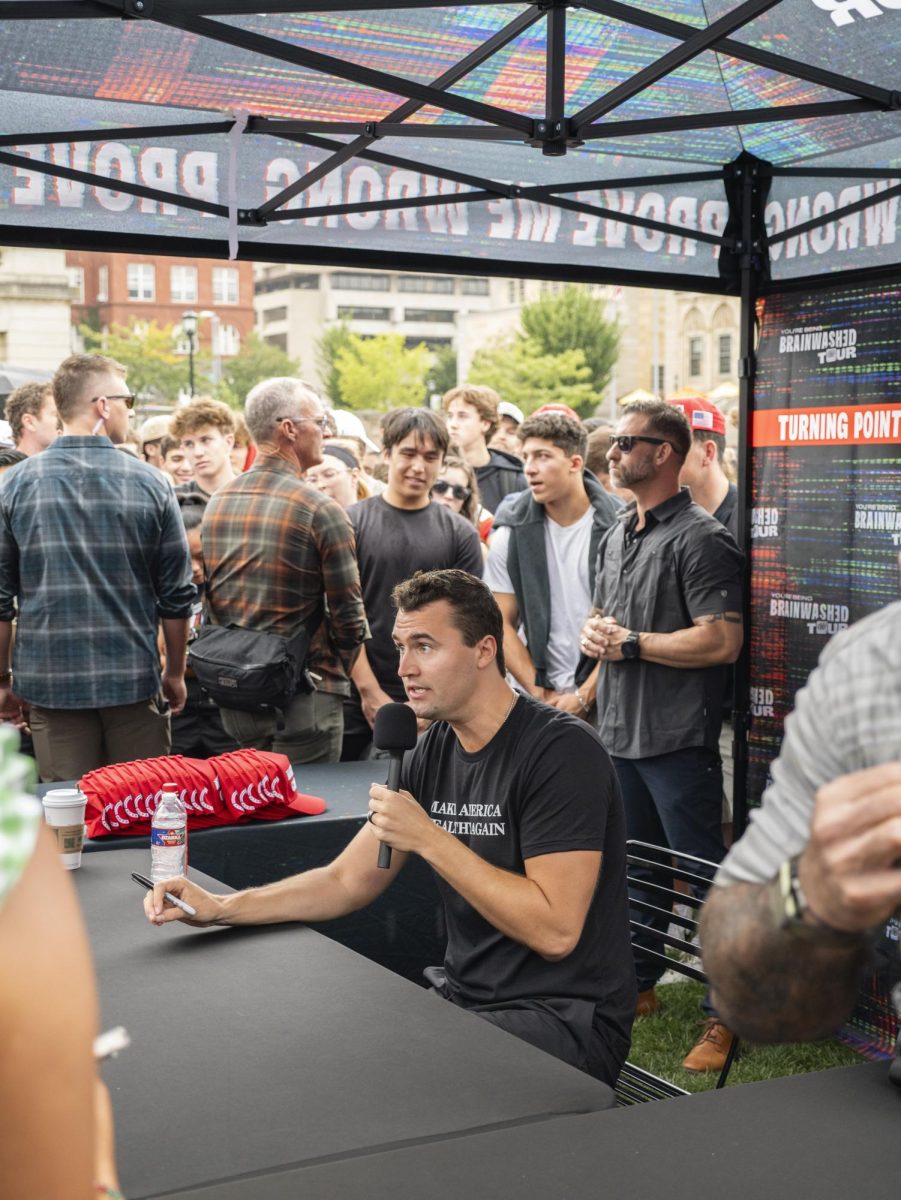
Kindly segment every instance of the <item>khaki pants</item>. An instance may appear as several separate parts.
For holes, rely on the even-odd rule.
[[[221,708],[220,712],[224,729],[241,747],[285,754],[290,762],[304,764],[338,762],[340,758],[343,732],[343,700],[339,695],[316,691],[311,694],[295,696],[284,715],[284,728],[278,731],[276,715],[268,713],[254,713]]]
[[[168,707],[160,696],[156,696],[133,704],[97,709],[75,710],[31,707],[29,720],[40,777],[44,783],[77,780],[89,771],[110,764],[161,756],[169,753],[171,743]]]

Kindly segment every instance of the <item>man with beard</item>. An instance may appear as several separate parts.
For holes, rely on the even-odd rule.
[[[629,837],[719,863],[725,854],[721,828],[722,768],[718,749],[725,667],[737,658],[742,645],[741,584],[742,557],[731,535],[679,485],[679,475],[691,446],[691,431],[684,414],[668,403],[649,401],[627,405],[608,453],[612,483],[630,489],[636,499],[625,508],[601,547],[593,611],[582,631],[582,653],[601,663],[597,697],[600,736],[614,763],[623,793]],[[720,1070],[731,1045],[732,1033],[710,1011],[701,1038],[683,1063],[687,1070]],[[638,1015],[650,1014],[658,1006],[654,989],[664,967],[639,950],[636,956],[639,993]],[[653,892],[635,888],[632,897],[654,903]],[[658,922],[664,932],[668,921],[664,915]]]

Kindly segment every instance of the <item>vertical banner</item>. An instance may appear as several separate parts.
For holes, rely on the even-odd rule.
[[[752,419],[750,705],[748,803],[758,805],[781,744],[784,720],[830,636],[901,596],[898,559],[901,548],[901,283],[884,283],[769,296],[760,305],[761,324]],[[876,985],[862,1000],[847,1034],[867,1051],[888,1051],[895,1024],[888,996]],[[886,931],[894,946],[884,946],[897,963],[897,922]]]

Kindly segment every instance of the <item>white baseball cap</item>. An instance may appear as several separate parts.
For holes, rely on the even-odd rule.
[[[334,409],[331,413],[337,436],[354,438],[364,443],[368,450],[375,453],[380,453],[380,448],[369,437],[361,420],[357,415],[346,410]]]
[[[520,426],[524,420],[524,415],[521,409],[513,403],[505,401],[501,401],[498,405],[498,415],[508,417],[513,420]]]

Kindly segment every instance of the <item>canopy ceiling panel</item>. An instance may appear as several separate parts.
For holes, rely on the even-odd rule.
[[[390,254],[397,266],[629,281],[721,291],[735,288],[735,263],[745,251],[768,263],[773,281],[797,281],[827,272],[874,271],[898,262],[897,208],[901,184],[901,124],[898,81],[901,11],[880,0],[649,0],[639,6],[610,0],[475,3],[248,0],[0,0],[0,240],[248,257],[369,264]],[[743,227],[735,207],[742,179],[755,179],[752,221]]]

